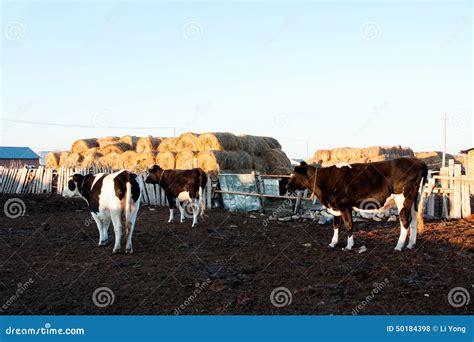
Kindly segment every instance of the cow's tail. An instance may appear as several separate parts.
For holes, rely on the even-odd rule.
[[[126,183],[125,205],[125,226],[127,234],[130,230],[131,226],[131,215],[132,193],[132,181],[136,181],[137,175],[132,173],[128,173],[129,177],[128,175]]]
[[[421,195],[419,199],[417,210],[418,211],[417,218],[417,229],[420,234],[423,233],[424,229],[423,213],[425,196],[424,185],[426,184],[428,175],[428,168],[426,164],[423,164],[422,174],[422,178],[420,182]]]
[[[206,188],[207,183],[208,179],[207,180],[207,175],[203,170],[202,172],[200,181],[199,194],[199,198],[200,214],[201,219],[204,215],[205,209],[205,200],[204,191]]]

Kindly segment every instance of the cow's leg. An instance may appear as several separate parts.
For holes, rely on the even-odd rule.
[[[170,215],[169,218],[168,223],[170,223],[174,222],[174,211],[175,203],[174,199],[170,196],[167,195],[167,199],[169,206]]]
[[[352,211],[349,209],[344,209],[346,210],[341,210],[341,217],[343,222],[346,229],[347,239],[347,244],[345,248],[342,249],[345,250],[352,250],[352,249],[354,245],[353,230]]]
[[[410,224],[411,220],[411,207],[413,201],[408,198],[406,198],[404,194],[397,194],[395,197],[396,204],[399,211],[400,229],[400,234],[395,250],[401,251],[405,243],[408,232],[408,228]]]
[[[133,235],[136,219],[138,212],[138,207],[136,204],[132,204],[131,207],[131,211],[129,227],[130,227],[128,232],[127,233],[127,237],[126,248],[125,252],[128,253],[133,253],[132,241]]]
[[[103,243],[99,243],[99,246],[104,246],[108,244],[108,231],[110,224],[111,220],[110,217],[106,216],[103,220],[102,218],[102,238],[101,242]]]
[[[407,246],[408,249],[413,249],[416,243],[417,234],[418,222],[416,218],[417,217],[417,213],[415,210],[415,203],[413,203],[411,210],[411,215],[412,219],[410,225],[410,233],[409,242]]]
[[[176,202],[179,209],[180,215],[180,223],[184,223],[185,221],[185,214],[184,201],[183,203],[176,199]]]
[[[339,228],[340,228],[342,223],[342,219],[341,216],[334,216],[333,221],[333,235],[330,245],[329,243],[329,247],[333,248],[337,245],[339,237]]]
[[[195,227],[198,223],[198,216],[200,211],[199,200],[195,198],[191,198],[190,200],[190,204],[192,208],[193,216],[193,220],[192,227]]]
[[[110,215],[111,213],[111,218],[114,229],[115,236],[115,240],[114,244],[113,253],[120,253],[121,251],[121,243],[122,229],[121,214],[120,210],[111,210]]]
[[[103,246],[103,224],[101,219],[95,213],[91,213],[91,215],[95,222],[96,223],[99,234],[99,239],[98,246]]]

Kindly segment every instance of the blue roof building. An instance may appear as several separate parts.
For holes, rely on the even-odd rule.
[[[28,147],[12,147],[0,146],[0,166],[11,167],[22,167],[28,165],[38,166],[40,157],[32,150]]]

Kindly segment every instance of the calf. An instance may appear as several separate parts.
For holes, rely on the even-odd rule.
[[[140,179],[137,175],[124,170],[110,174],[99,173],[94,175],[90,174],[84,175],[78,174],[74,174],[68,182],[68,186],[63,190],[63,197],[81,197],[87,202],[92,216],[96,223],[99,231],[99,246],[105,246],[108,242],[108,228],[112,220],[115,234],[115,241],[113,253],[119,253],[121,249],[122,225],[122,216],[124,216],[126,235],[126,253],[133,253],[132,237],[139,208],[142,184]]]
[[[205,207],[203,201],[204,199],[202,195],[204,189],[207,183],[207,174],[200,168],[196,168],[189,170],[162,170],[159,165],[154,165],[149,171],[148,175],[145,181],[146,183],[157,184],[164,189],[169,206],[170,214],[168,222],[173,222],[174,218],[174,213],[175,203],[178,207],[180,212],[180,222],[183,223],[185,219],[185,210],[190,207],[193,215],[193,220],[192,227],[196,226],[198,222],[198,215],[203,216]]]
[[[419,187],[426,182],[428,169],[425,163],[415,158],[401,158],[392,160],[362,164],[344,164],[322,168],[317,168],[302,162],[300,166],[296,166],[287,186],[288,191],[310,189],[322,204],[327,207],[329,212],[334,215],[333,227],[334,232],[330,247],[334,247],[338,242],[338,231],[343,222],[347,231],[347,244],[344,250],[351,250],[354,244],[352,214],[352,210],[365,210],[374,212],[388,208],[389,202],[395,202],[399,212],[401,229],[400,234],[395,250],[401,251],[405,243],[408,231],[410,227],[410,237],[407,248],[412,249],[416,243],[417,227],[421,232],[423,225],[422,209],[423,205],[423,198],[421,198],[417,208],[415,204],[417,200]]]

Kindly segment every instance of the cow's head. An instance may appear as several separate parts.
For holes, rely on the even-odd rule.
[[[300,163],[300,165],[295,167],[286,187],[289,192],[292,193],[298,190],[303,190],[311,188],[311,182],[309,178],[308,173],[309,165],[304,161]]]
[[[84,176],[80,174],[74,174],[70,179],[68,182],[67,186],[64,188],[63,193],[62,193],[64,197],[72,198],[73,197],[81,197],[80,191],[78,190],[82,187],[84,180]]]
[[[148,170],[148,175],[145,181],[146,183],[157,184],[161,181],[160,180],[163,170],[159,165],[154,165],[153,167]]]

